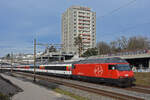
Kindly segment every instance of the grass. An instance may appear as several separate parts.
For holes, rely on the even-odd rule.
[[[0,100],[10,100],[8,96],[4,95],[1,93],[0,94]]]
[[[64,95],[65,95],[69,96],[77,100],[89,100],[89,99],[79,96],[76,95],[67,91],[62,90],[62,89],[57,88],[53,90],[56,92]]]
[[[136,80],[135,84],[141,85],[150,86],[150,72],[137,72],[135,73],[134,73]]]

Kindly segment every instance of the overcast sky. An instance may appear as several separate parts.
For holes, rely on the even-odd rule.
[[[93,9],[91,10],[96,12],[96,21],[97,25],[96,27],[97,41],[104,41],[108,42],[114,40],[119,37],[122,36],[130,37],[133,36],[141,36],[150,37],[150,0],[0,0],[0,56],[3,56],[12,51],[16,53],[32,53],[33,51],[33,41],[34,37],[36,37],[38,42],[41,43],[61,43],[61,14],[68,8],[73,5],[79,5],[92,8]]]

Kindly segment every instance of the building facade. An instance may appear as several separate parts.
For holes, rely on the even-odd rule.
[[[77,6],[73,6],[69,8],[62,14],[62,44],[63,44],[62,48],[62,52],[73,54],[79,53],[78,52],[78,47],[74,45],[75,39],[76,37],[81,36],[83,43],[83,50],[85,51],[89,48],[94,48],[96,45],[96,13],[92,11],[91,10],[90,8],[86,7]]]

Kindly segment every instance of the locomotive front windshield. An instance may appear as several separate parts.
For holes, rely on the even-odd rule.
[[[117,70],[122,71],[130,71],[131,69],[130,65],[126,64],[118,64],[116,67]]]

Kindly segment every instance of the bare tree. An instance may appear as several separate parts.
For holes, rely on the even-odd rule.
[[[128,50],[135,50],[144,49],[148,49],[149,45],[149,43],[148,38],[140,36],[135,37],[137,36],[133,37],[131,37],[129,38],[128,47],[127,46]]]
[[[97,43],[97,47],[100,54],[104,54],[113,53],[113,54],[118,52],[131,51],[135,50],[148,49],[150,48],[150,40],[148,40],[148,38],[140,36],[136,36],[128,38],[127,38],[124,36],[123,36],[119,38],[114,41],[111,41],[108,45],[108,43],[102,41],[102,42]]]
[[[146,37],[138,36],[130,37],[129,39],[124,36],[123,36],[119,38],[115,41],[110,42],[111,49],[112,53],[116,52],[127,51],[133,50],[146,49],[148,48],[148,44],[149,42],[147,38]]]
[[[113,41],[109,43],[111,44],[110,45],[111,53],[115,53],[120,51],[118,44],[118,42],[117,41]]]
[[[110,53],[110,49],[111,49],[109,44],[105,43],[107,42],[100,41],[102,42],[97,43],[97,47],[99,54],[106,54]]]

